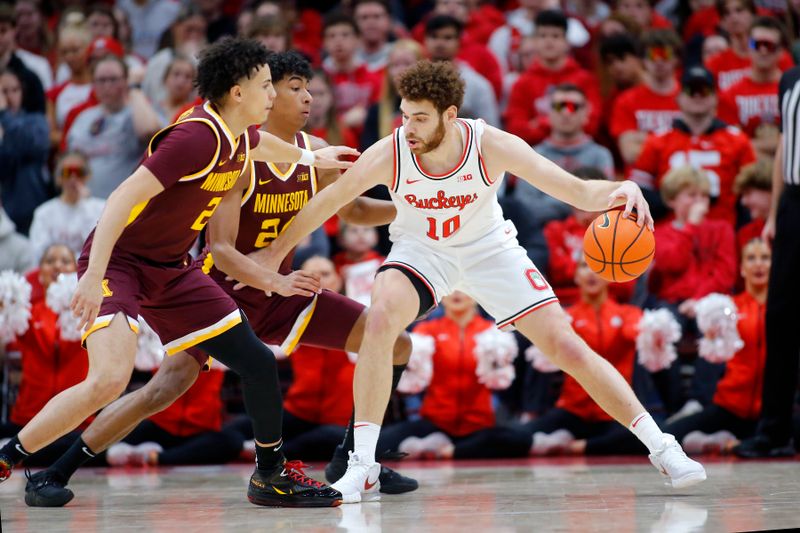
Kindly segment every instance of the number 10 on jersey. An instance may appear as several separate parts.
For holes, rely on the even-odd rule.
[[[429,227],[428,229],[427,236],[432,239],[438,241],[441,234],[441,237],[446,239],[456,232],[460,227],[460,216],[457,215],[442,222],[441,232],[438,231],[437,224],[437,220],[433,217],[428,217],[427,219]]]

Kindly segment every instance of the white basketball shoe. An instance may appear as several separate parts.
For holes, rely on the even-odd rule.
[[[649,455],[650,462],[668,479],[668,484],[677,489],[684,488],[696,484],[705,480],[707,476],[704,467],[699,463],[687,457],[680,445],[675,439],[673,435],[665,434],[662,447],[655,452]]]
[[[379,478],[381,469],[381,465],[377,462],[367,463],[362,460],[358,455],[350,450],[347,470],[341,479],[330,486],[341,493],[343,497],[342,502],[346,504],[374,501],[380,500],[380,483]]]

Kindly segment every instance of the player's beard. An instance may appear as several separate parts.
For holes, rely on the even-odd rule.
[[[419,138],[419,146],[415,149],[411,149],[416,155],[420,155],[431,152],[440,146],[445,136],[445,129],[442,115],[440,115],[438,124],[435,130],[429,139],[424,141]]]

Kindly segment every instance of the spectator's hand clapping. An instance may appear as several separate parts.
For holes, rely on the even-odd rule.
[[[688,213],[687,220],[690,224],[697,225],[702,223],[709,209],[710,201],[708,197],[704,196],[702,199],[694,203],[690,208]]]

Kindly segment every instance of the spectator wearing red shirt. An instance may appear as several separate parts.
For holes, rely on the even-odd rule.
[[[660,30],[646,33],[641,41],[644,52],[644,73],[642,83],[623,92],[617,97],[611,114],[609,130],[618,147],[625,165],[632,165],[639,156],[648,134],[669,127],[679,110],[676,98],[681,88],[676,78],[676,71],[679,64],[682,46],[677,34],[670,30]]]
[[[358,27],[360,35],[359,60],[366,64],[367,68],[374,72],[383,70],[386,66],[391,45],[390,39],[392,31],[391,9],[388,0],[355,0],[353,7],[353,17]]]
[[[335,97],[334,102],[337,113],[345,125],[360,131],[369,106],[379,99],[381,81],[380,75],[369,71],[366,65],[358,60],[357,53],[359,45],[359,30],[354,20],[345,14],[335,13],[324,20],[324,50],[327,56],[322,65],[332,83]]]
[[[779,129],[780,113],[778,102],[778,85],[782,72],[779,66],[780,55],[785,51],[786,38],[782,25],[776,19],[769,17],[758,17],[750,29],[749,52],[752,66],[746,76],[721,93],[720,98],[720,118],[728,123],[738,125],[749,135],[759,158],[773,159],[778,145],[780,133]]]
[[[76,261],[72,251],[66,245],[54,244],[46,249],[39,264],[38,272],[34,271],[27,277],[33,288],[31,295],[31,315],[27,331],[8,346],[7,352],[19,352],[21,359],[21,380],[16,401],[10,411],[9,422],[0,426],[0,437],[12,437],[37,414],[52,397],[83,380],[88,372],[88,357],[79,340],[63,340],[58,322],[58,315],[48,307],[45,296],[47,289],[57,278],[59,274],[76,271]],[[70,443],[78,437],[80,430],[69,433],[25,460],[27,466],[47,466],[69,448]]]
[[[713,74],[721,91],[726,90],[749,73],[751,64],[751,59],[749,42],[750,36],[750,29],[757,12],[754,0],[716,0],[716,6],[720,16],[720,27],[728,34],[730,41],[730,48],[711,58],[706,62],[706,66]],[[793,62],[789,53],[782,49],[780,55],[779,64],[780,68],[783,72],[792,66]]]
[[[687,317],[694,318],[694,306],[697,300],[713,292],[727,293],[732,290],[736,276],[736,258],[735,239],[732,226],[726,221],[705,219],[709,209],[709,195],[710,183],[705,171],[686,166],[674,169],[667,173],[661,185],[661,193],[666,204],[674,214],[673,219],[657,225],[658,243],[650,273],[649,284],[651,295],[658,303],[653,307],[665,304],[677,308],[678,312]]]
[[[598,131],[601,115],[601,101],[598,81],[593,74],[581,68],[569,55],[570,48],[567,39],[567,19],[563,13],[556,11],[543,11],[536,16],[536,29],[534,35],[538,56],[527,71],[521,75],[512,88],[507,107],[504,116],[507,131],[519,136],[533,146],[546,138],[550,130],[548,117],[551,93],[555,86],[564,83],[572,83],[582,89],[591,105],[589,119],[586,130],[591,137]]]
[[[688,165],[705,170],[711,183],[710,193],[713,203],[709,212],[709,218],[726,220],[731,226],[736,221],[736,196],[733,190],[733,182],[740,169],[755,160],[755,155],[748,137],[737,128],[727,125],[716,117],[717,100],[713,78],[709,72],[701,67],[692,67],[684,73],[681,92],[678,97],[680,112],[679,118],[675,119],[671,129],[660,131],[648,137],[640,155],[629,174],[630,178],[641,185],[655,218],[662,217],[666,214],[662,200],[657,192],[661,186],[662,177],[671,169]]]
[[[772,185],[773,163],[767,159],[746,165],[737,176],[734,185],[734,190],[741,199],[741,204],[749,211],[750,222],[739,228],[737,232],[737,249],[741,249],[750,241],[761,236],[772,202]]]
[[[526,456],[530,445],[530,436],[522,430],[497,427],[491,390],[479,382],[476,374],[477,360],[474,354],[476,335],[495,327],[494,323],[480,316],[475,301],[464,293],[457,291],[442,299],[445,316],[420,323],[413,329],[414,333],[433,337],[435,348],[433,356],[433,373],[420,409],[420,419],[387,426],[382,429],[377,449],[404,452],[412,458],[431,456],[444,459],[483,458]]]
[[[618,33],[601,38],[599,45],[599,50],[602,68],[604,73],[604,84],[603,105],[604,109],[613,109],[617,98],[625,91],[642,84],[645,78],[640,40],[632,35],[625,33]],[[604,122],[604,129],[609,128]]]
[[[767,290],[771,258],[770,248],[762,241],[758,238],[745,245],[741,252],[743,259],[740,272],[744,281],[745,291],[733,298],[737,311],[738,322],[737,328],[744,345],[725,366],[724,374],[717,384],[711,403],[700,411],[668,424],[663,428],[664,432],[673,434],[688,453],[727,452],[737,441],[753,435],[761,409],[763,378],[766,355],[766,310]],[[646,451],[640,442],[625,431],[616,431],[606,438],[575,442],[570,445],[571,451],[590,455],[607,454],[636,454]]]
[[[574,283],[580,288],[580,299],[566,310],[577,333],[590,347],[605,358],[615,367],[628,383],[632,383],[635,360],[638,325],[642,315],[641,309],[632,305],[619,304],[609,297],[609,283],[593,273],[584,261],[580,260],[575,271]],[[531,452],[534,456],[553,452],[551,439],[541,439],[541,434],[550,434],[565,428],[574,438],[583,439],[600,436],[617,427],[616,422],[602,410],[574,378],[566,374],[556,406],[539,418],[527,424],[526,428],[533,437]]]
[[[672,23],[654,9],[650,0],[618,0],[616,3],[616,12],[632,19],[641,27],[644,32],[661,29],[672,29]]]

